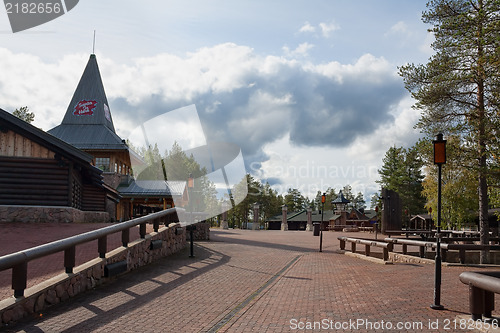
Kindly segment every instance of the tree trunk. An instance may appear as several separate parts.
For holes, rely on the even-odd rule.
[[[488,198],[488,187],[486,175],[487,171],[487,151],[486,124],[484,86],[485,73],[484,64],[484,53],[483,44],[484,32],[483,33],[484,23],[481,19],[478,23],[477,38],[478,36],[478,51],[477,84],[478,125],[479,125],[478,131],[479,165],[479,182],[478,186],[479,202],[479,212],[480,240],[481,244],[485,245],[489,244]],[[488,264],[490,260],[490,254],[488,250],[482,250],[480,254],[480,264]],[[478,0],[479,11],[481,12],[483,8],[483,0]]]
[[[479,215],[480,237],[480,242],[485,245],[489,244],[489,232],[488,209],[488,194],[486,177],[484,175],[480,175],[479,180]],[[490,254],[488,250],[482,250],[480,254],[480,264],[488,264],[490,260],[489,255]]]

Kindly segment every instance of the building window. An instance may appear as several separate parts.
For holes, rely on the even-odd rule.
[[[110,158],[96,158],[96,167],[100,169],[105,172],[109,172],[110,170]]]

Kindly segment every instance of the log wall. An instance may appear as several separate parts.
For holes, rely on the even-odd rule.
[[[69,175],[68,166],[60,166],[57,160],[53,159],[30,158],[0,157],[0,205],[32,205],[71,206],[68,201],[68,179]]]

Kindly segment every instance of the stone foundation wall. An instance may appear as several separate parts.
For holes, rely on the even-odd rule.
[[[149,264],[161,258],[177,252],[184,248],[186,244],[186,235],[185,228],[180,228],[180,224],[172,223],[167,227],[161,228],[158,232],[147,235],[145,239],[139,239],[130,243],[128,247],[121,247],[106,254],[106,258],[96,258],[80,266],[74,268],[74,273],[69,274],[64,273],[31,288],[25,290],[24,297],[17,298],[11,297],[0,302],[0,327],[20,320],[24,317],[31,316],[42,311],[46,308],[64,301],[80,293],[84,292],[104,283],[111,281],[118,277],[105,277],[105,267],[110,264],[118,262],[126,262],[126,271],[128,272],[141,266]],[[153,240],[162,240],[161,247],[153,250],[149,248]]]
[[[110,215],[106,212],[82,211],[71,207],[53,206],[12,206],[0,205],[0,222],[41,223],[48,223],[52,222],[65,223],[103,223],[110,222]]]

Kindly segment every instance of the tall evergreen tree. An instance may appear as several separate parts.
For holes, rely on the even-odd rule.
[[[288,207],[287,207],[289,212],[298,212],[304,209],[308,208],[308,201],[306,197],[304,197],[298,189],[294,189],[290,188],[287,193],[284,197],[285,203]]]
[[[383,162],[382,167],[378,171],[380,178],[377,182],[384,188],[385,188],[399,192],[402,188],[404,173],[404,167],[405,153],[403,147],[393,147],[389,148],[384,157],[382,161]]]
[[[407,224],[411,215],[420,213],[425,210],[425,199],[422,194],[423,189],[422,184],[423,176],[421,171],[423,164],[415,147],[408,149],[401,147],[390,147],[383,159],[383,164],[379,172],[380,178],[377,182],[384,188],[398,192],[402,203],[403,215],[404,222]]]
[[[500,79],[498,74],[500,70],[500,0],[430,0],[423,14],[423,21],[434,26],[430,30],[436,36],[432,46],[436,53],[430,59],[426,65],[408,64],[400,68],[400,75],[404,78],[405,85],[416,101],[415,107],[422,112],[418,127],[432,137],[441,131],[449,135],[459,135],[463,141],[462,149],[467,152],[467,157],[475,169],[478,185],[480,233],[481,242],[486,245],[489,241],[488,226],[488,185],[489,161],[491,161],[491,148],[498,144],[500,93],[499,95]],[[480,262],[486,264],[489,260],[489,253],[482,250]]]

